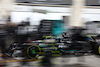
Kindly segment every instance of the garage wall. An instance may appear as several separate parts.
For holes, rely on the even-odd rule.
[[[82,10],[84,11],[82,15],[82,16],[85,20],[86,21],[100,21],[100,9],[86,9]]]
[[[15,23],[19,23],[26,20],[28,18],[30,18],[31,25],[39,25],[40,23],[39,22],[44,19],[53,20],[61,20],[62,18],[62,16],[69,16],[71,14],[61,13],[51,13],[43,14],[39,13],[25,12],[12,12],[11,18],[12,16],[12,22]]]
[[[57,20],[61,20],[62,18],[62,16],[69,16],[72,14],[70,13],[71,9],[70,8],[60,7],[47,7],[33,6],[15,6],[15,10],[11,12],[11,15],[12,19],[11,19],[13,23],[18,23],[24,20],[28,17],[30,18],[31,25],[39,25],[39,22],[43,19]],[[84,9],[83,11],[82,18],[86,21],[84,22],[91,21],[100,21],[100,9],[94,9],[90,8],[92,9],[89,8],[88,9]],[[38,11],[45,10],[48,12],[45,12],[47,13],[31,12],[35,10],[39,10]]]
[[[70,8],[63,8],[59,7],[61,8],[57,7],[45,7],[33,6],[35,7],[29,6],[31,7],[27,6],[15,6],[15,10],[11,12],[11,18],[13,19],[11,19],[13,23],[19,23],[23,21],[23,20],[27,20],[25,19],[29,17],[30,19],[31,25],[39,25],[39,23],[42,19],[55,20],[61,20],[62,18],[62,16],[70,16],[70,12],[69,14],[70,10]],[[42,11],[47,11],[44,13],[39,13]],[[32,12],[34,11],[38,10],[37,11],[39,12]]]

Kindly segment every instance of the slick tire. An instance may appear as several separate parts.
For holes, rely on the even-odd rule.
[[[95,44],[93,51],[94,54],[96,55],[100,55],[100,43],[96,43],[98,44]]]
[[[27,50],[27,57],[31,59],[37,59],[39,56],[41,52],[41,50],[39,46],[36,45],[32,45],[28,47]]]

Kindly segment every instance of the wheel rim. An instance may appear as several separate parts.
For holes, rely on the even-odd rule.
[[[30,56],[29,53],[31,47],[37,47],[41,55],[41,50],[39,46],[36,45],[32,45],[27,48],[27,53],[28,57],[33,59],[34,58]],[[31,53],[36,56],[34,57],[35,59],[39,57],[39,55],[35,53],[37,52],[37,51],[33,49],[31,52]]]

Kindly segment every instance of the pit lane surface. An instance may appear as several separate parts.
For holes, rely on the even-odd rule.
[[[65,56],[63,57],[59,57],[53,58],[51,59],[52,65],[52,67],[100,67],[100,58],[96,57],[93,55],[89,56],[77,57],[72,57],[70,58]],[[22,66],[21,63],[22,62],[15,61],[11,62],[7,62],[7,66],[4,67],[41,67],[42,67],[40,63],[41,60],[35,60],[37,61],[30,61],[25,65]],[[5,60],[6,61],[15,60],[16,58],[12,58],[13,59]],[[18,58],[16,59],[21,60],[22,60],[22,58]],[[41,57],[39,57],[39,59],[43,58]],[[1,65],[0,67],[2,67]],[[0,60],[1,60],[1,59],[0,58]]]

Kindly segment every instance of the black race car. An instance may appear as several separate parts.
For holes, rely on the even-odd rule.
[[[94,54],[99,56],[100,54],[100,43],[95,41],[97,40],[96,37],[92,37],[91,35],[91,40],[86,39],[89,37],[83,36],[79,36],[80,39],[73,40],[71,40],[75,38],[72,38],[68,36],[69,37],[57,38],[53,37],[52,39],[52,36],[46,36],[48,37],[43,40],[32,41],[27,43],[23,43],[21,46],[18,44],[18,42],[13,43],[9,48],[10,49],[8,49],[6,54],[11,57],[23,57],[25,56],[29,58],[38,58],[40,56],[50,56],[55,57],[65,55],[70,55],[77,56],[82,55],[80,56],[88,55],[92,55]]]

